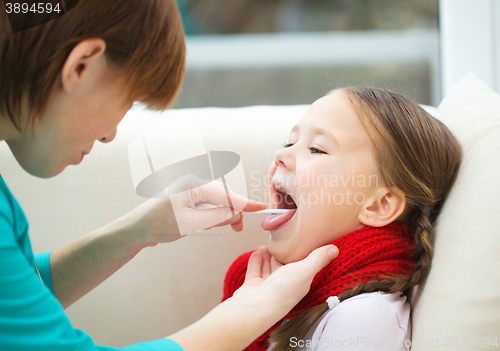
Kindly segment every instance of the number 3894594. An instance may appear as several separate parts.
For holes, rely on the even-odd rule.
[[[63,10],[61,10],[59,2],[54,5],[49,2],[46,3],[42,2],[30,4],[26,3],[5,3],[7,15],[12,13],[17,14],[23,13],[25,14],[29,12],[41,14],[42,13],[52,13],[54,12],[59,13]]]

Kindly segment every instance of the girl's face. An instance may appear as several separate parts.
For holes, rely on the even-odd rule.
[[[271,208],[297,208],[293,217],[283,223],[286,216],[274,215],[266,218],[261,225],[271,233],[268,247],[271,254],[282,263],[294,262],[304,258],[316,248],[325,245],[346,234],[364,226],[358,218],[362,207],[372,199],[377,188],[383,185],[374,156],[373,144],[343,92],[338,90],[314,102],[303,118],[292,130],[286,147],[278,151],[270,168],[270,183]]]

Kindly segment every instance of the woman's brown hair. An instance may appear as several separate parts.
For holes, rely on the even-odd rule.
[[[373,143],[376,158],[384,184],[388,187],[396,187],[404,193],[406,198],[406,208],[403,215],[403,221],[413,229],[416,247],[413,260],[415,264],[411,276],[387,277],[357,285],[343,292],[338,296],[341,301],[359,294],[378,291],[405,291],[409,288],[420,283],[428,275],[431,265],[435,232],[434,225],[441,208],[455,181],[460,166],[462,152],[458,141],[443,123],[433,117],[416,103],[397,93],[382,89],[359,87],[349,87],[342,90],[354,109]],[[326,303],[312,308],[282,325],[271,333],[270,341],[276,343],[272,350],[284,351],[293,349],[290,343],[291,338],[303,339],[307,332],[321,315],[329,309]]]
[[[91,38],[102,38],[106,43],[105,57],[126,79],[127,101],[133,102],[140,98],[150,109],[164,110],[173,102],[182,84],[185,68],[185,41],[180,15],[174,0],[117,0],[113,1],[93,0],[80,0],[73,9],[57,19],[36,27],[15,33],[11,29],[4,4],[0,1],[0,114],[8,116],[18,130],[22,130],[20,123],[20,118],[23,101],[28,101],[28,121],[33,123],[43,115],[51,89],[72,49],[81,41]],[[24,28],[28,28],[36,19],[28,12],[21,20]]]

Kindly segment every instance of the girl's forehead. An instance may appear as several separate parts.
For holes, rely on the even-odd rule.
[[[319,135],[335,141],[334,143],[346,149],[351,150],[360,148],[364,149],[373,147],[372,142],[355,111],[347,98],[342,91],[338,90],[314,102],[304,116],[291,131],[291,135],[314,137]]]
[[[315,129],[319,128],[332,131],[335,130],[348,130],[352,132],[363,128],[356,113],[352,107],[349,101],[341,91],[335,91],[333,93],[323,97],[314,102],[306,113],[296,126],[300,131],[304,131],[307,129]]]

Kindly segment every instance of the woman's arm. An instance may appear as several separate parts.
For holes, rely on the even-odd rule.
[[[243,227],[241,214],[237,213],[234,217],[227,219],[226,212],[230,210],[228,206],[207,210],[196,210],[193,205],[201,201],[215,203],[222,203],[228,200],[224,188],[212,183],[203,186],[195,186],[176,198],[175,213],[169,198],[160,199],[156,198],[148,200],[124,216],[101,228],[76,239],[51,253],[50,262],[53,290],[54,294],[64,307],[68,307],[100,284],[130,260],[145,247],[154,246],[159,243],[171,242],[180,238],[189,232],[217,225],[231,225],[234,230],[240,231]],[[230,193],[234,206],[247,211],[255,211],[263,209],[265,205],[254,201],[250,201],[236,194]],[[184,224],[178,224],[176,218],[184,219]]]
[[[233,296],[219,305],[199,321],[169,337],[183,347],[184,351],[229,351],[242,350],[287,314],[308,292],[312,281],[316,273],[338,256],[338,249],[330,245],[315,250],[304,260],[283,266],[271,257],[266,247],[262,247],[257,251],[253,253],[249,261],[245,282],[236,292]]]
[[[50,264],[53,292],[64,308],[68,307],[100,284],[130,260],[145,247],[135,227],[128,221],[127,217],[123,217],[99,229],[80,237],[53,251],[50,257]]]
[[[281,268],[266,280],[266,266],[258,272],[250,273],[245,283],[235,296],[216,308],[199,322],[172,336],[173,340],[159,339],[126,347],[124,350],[150,350],[167,351],[182,350],[179,344],[187,351],[211,351],[240,350],[283,316],[306,292],[313,277],[330,260],[324,248],[313,257],[309,257],[307,261],[297,265]],[[0,219],[0,232],[4,235],[0,237],[0,321],[0,350],[5,351],[31,351],[36,344],[36,350],[45,351],[61,350],[118,351],[118,348],[95,345],[90,336],[80,330],[74,329],[61,306],[50,292],[43,285],[16,241],[10,228],[2,223]],[[271,270],[267,265],[267,277]]]

